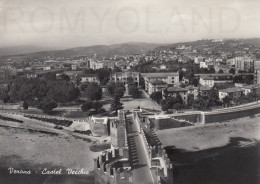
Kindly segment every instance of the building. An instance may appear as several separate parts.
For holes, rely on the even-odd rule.
[[[195,89],[197,89],[199,88],[192,85],[188,85],[190,86],[186,86],[185,89],[189,90],[187,91],[188,95],[194,95]]]
[[[128,78],[132,78],[135,83],[139,85],[140,81],[140,73],[138,72],[117,72],[113,74],[112,74],[110,78],[111,81],[116,82],[120,82],[124,84],[127,84],[128,80]]]
[[[54,66],[52,65],[48,65],[50,66],[45,66],[44,65],[43,70],[47,71],[45,70],[50,70],[54,69]]]
[[[90,128],[93,135],[100,136],[108,136],[109,134],[108,128],[109,126],[109,119],[106,117],[100,118],[94,117],[92,116],[90,124]]]
[[[219,65],[214,66],[216,72],[219,72],[221,69],[223,72],[224,73],[229,73],[230,67],[230,66],[225,65],[221,64],[217,64]]]
[[[115,65],[115,63],[107,60],[100,61],[96,61],[90,60],[89,65],[90,68],[94,70],[96,70],[104,68],[109,68],[114,69]]]
[[[71,64],[71,70],[78,70],[78,64]]]
[[[200,68],[207,68],[207,69],[211,67],[213,67],[214,63],[213,62],[205,61],[201,61],[200,64]]]
[[[219,84],[232,83],[233,81],[233,74],[227,73],[216,73],[212,74],[195,74],[194,76],[200,79],[199,80],[200,85],[205,86],[213,87],[215,84]]]
[[[201,76],[199,81],[200,85],[205,86],[213,87],[214,85],[214,77],[212,76]]]
[[[213,89],[214,89],[213,87],[205,86],[200,86],[194,89],[194,100],[198,99],[199,94],[201,97],[208,97]]]
[[[247,85],[240,88],[243,90],[243,94],[246,95],[248,95],[250,93],[256,94],[260,94],[260,84],[255,84],[257,85]]]
[[[219,91],[219,97],[220,101],[223,101],[223,97],[224,99],[227,95],[230,99],[231,98],[232,101],[242,97],[243,93],[243,89],[236,87],[232,87],[234,88],[228,88],[220,90]]]
[[[246,72],[253,71],[254,69],[254,59],[250,57],[246,56],[242,56],[244,57],[237,57],[227,60],[227,64],[232,66],[236,66],[235,67],[238,72],[239,70],[244,71],[248,71]]]
[[[162,94],[163,98],[166,98],[166,96],[168,97],[172,97],[176,98],[179,94],[185,104],[187,104],[188,96],[188,90],[184,88],[176,87],[170,87],[165,90],[167,91],[162,91]]]
[[[155,80],[157,81],[150,82],[148,85],[148,89],[147,93],[150,95],[154,92],[162,91],[162,90],[166,89],[168,85],[164,82],[159,80]]]
[[[94,82],[100,84],[100,81],[97,74],[83,74],[85,75],[81,76],[81,82],[84,83],[89,83]]]
[[[0,70],[0,83],[7,83],[9,80],[11,76],[10,77],[10,72],[7,70]]]
[[[256,68],[254,71],[254,83],[256,84],[260,84],[260,68]]]
[[[143,76],[145,83],[145,90],[148,91],[149,89],[149,84],[152,82],[157,81],[161,81],[169,85],[175,86],[175,87],[179,86],[179,75],[178,71],[177,73],[171,72],[173,73],[142,73],[141,76]]]
[[[203,62],[204,58],[200,56],[199,57],[195,57],[194,60],[194,64],[200,64],[200,62]]]

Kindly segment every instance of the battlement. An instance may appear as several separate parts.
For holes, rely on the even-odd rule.
[[[110,127],[115,128],[119,128],[120,127],[125,128],[126,124],[125,125],[125,121],[116,120],[115,118],[115,120],[111,120],[110,125]]]
[[[118,149],[113,149],[109,151],[107,151],[103,153],[96,158],[94,160],[94,171],[96,176],[95,178],[95,182],[96,184],[111,183],[121,184],[126,183],[131,183],[131,175],[132,175],[130,163],[128,159],[125,154],[129,150],[126,148],[120,148]]]

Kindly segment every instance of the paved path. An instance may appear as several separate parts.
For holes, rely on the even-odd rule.
[[[154,108],[153,106],[154,110],[162,111],[160,106],[150,98],[150,97],[146,92],[145,90],[141,89],[140,88],[142,96],[143,97],[150,101],[154,104]]]
[[[141,139],[141,135],[138,130],[138,126],[131,116],[127,118],[127,124],[128,142],[130,150],[130,159],[132,163],[131,163],[133,170],[133,183],[138,184],[152,184],[154,183],[152,177],[148,163],[148,159],[146,154],[145,153],[144,147],[143,143]]]

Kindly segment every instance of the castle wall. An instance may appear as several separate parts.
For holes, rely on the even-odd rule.
[[[191,126],[192,124],[184,120],[179,120],[171,118],[155,118],[154,125],[155,130],[160,130],[164,129],[175,128],[187,126]]]
[[[117,168],[112,164],[108,164],[115,161],[117,162],[121,162],[120,159],[126,157],[126,155],[122,155],[119,153],[125,153],[124,150],[118,149],[113,149],[112,151],[108,151],[100,155],[96,158],[94,160],[94,168],[95,184],[108,184],[106,183],[113,184],[131,184],[131,169],[128,162],[122,163],[126,168]]]
[[[94,123],[92,121],[90,125],[92,133],[102,136],[108,136],[108,128],[107,124],[98,123]]]
[[[256,107],[258,108],[254,108],[242,109],[241,107],[241,110],[231,111],[227,109],[226,113],[225,111],[220,113],[221,112],[209,113],[205,113],[205,123],[211,123],[225,121],[234,119],[239,118],[240,118],[252,115],[259,113],[260,113],[260,107]]]
[[[200,122],[200,117],[201,119],[200,115],[201,116],[200,114],[191,114],[187,115],[183,114],[184,115],[174,115],[173,117],[176,119],[183,119],[190,122],[195,123]]]

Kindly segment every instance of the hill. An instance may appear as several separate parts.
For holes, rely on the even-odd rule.
[[[144,54],[150,50],[160,46],[160,44],[149,43],[129,42],[131,43],[126,43],[110,45],[99,45],[83,47],[71,48],[72,49],[45,51],[37,52],[28,54],[24,54],[16,55],[16,57],[44,57],[48,56],[63,57],[85,56],[93,57],[96,53],[97,57],[111,57],[115,55],[129,55],[140,54]],[[1,54],[1,50],[0,48],[0,52]],[[7,55],[9,54],[4,54]]]

